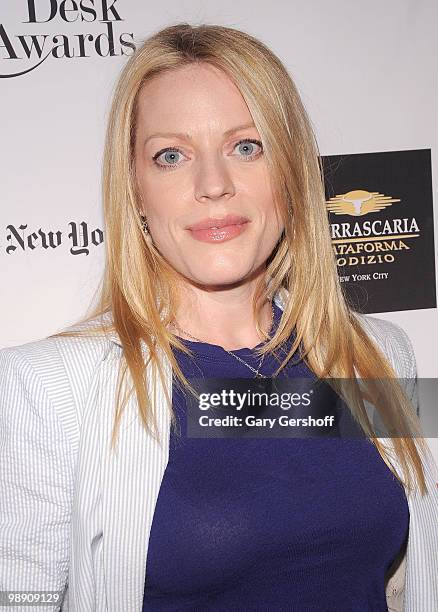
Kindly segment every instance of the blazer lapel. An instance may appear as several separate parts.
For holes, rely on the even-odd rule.
[[[107,597],[107,609],[111,612],[118,612],[122,610],[141,611],[142,607],[148,542],[155,507],[162,479],[168,460],[169,446],[170,416],[165,404],[162,386],[157,384],[157,422],[160,434],[161,445],[146,432],[137,415],[137,406],[134,393],[125,408],[115,450],[110,451],[110,442],[113,423],[118,371],[121,354],[121,348],[115,344],[102,365],[98,398],[100,409],[100,426],[101,472],[100,483],[102,499],[103,543],[103,559],[105,586]],[[167,374],[171,379],[171,370],[167,367]]]

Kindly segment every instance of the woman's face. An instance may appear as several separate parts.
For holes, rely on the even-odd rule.
[[[152,239],[159,252],[181,275],[198,284],[214,286],[239,283],[261,270],[281,235],[284,226],[275,214],[270,178],[262,148],[259,135],[245,102],[239,91],[225,74],[211,65],[205,63],[185,67],[157,76],[145,85],[139,95],[138,118],[135,148],[135,161],[138,184]],[[223,219],[228,215],[237,216],[224,229],[194,231],[188,228],[208,218]],[[249,220],[242,224],[242,218]]]

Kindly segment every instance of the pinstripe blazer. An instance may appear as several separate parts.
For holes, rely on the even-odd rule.
[[[117,374],[122,350],[117,334],[111,333],[99,338],[50,338],[0,350],[0,590],[58,590],[64,592],[63,612],[140,612],[142,607],[148,541],[154,510],[167,461],[170,420],[161,385],[157,385],[157,421],[160,431],[161,445],[144,431],[137,416],[135,397],[130,398],[122,419],[116,456],[109,452]],[[423,498],[419,495],[409,496],[410,526],[406,552],[387,586],[388,609],[410,612],[436,612],[438,608],[438,498],[436,465],[429,456],[425,466],[429,493]],[[360,314],[364,326],[386,355],[400,377],[409,378],[412,384],[409,393],[414,399],[416,388],[416,365],[412,346],[405,332],[396,324]],[[169,362],[161,354],[163,366],[170,383],[172,374]],[[275,301],[282,309],[288,293],[276,293]],[[42,605],[41,610],[60,609]]]

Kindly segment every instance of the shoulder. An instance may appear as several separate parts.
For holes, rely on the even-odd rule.
[[[409,337],[403,328],[399,325],[393,322],[371,315],[362,314],[352,310],[351,312],[364,330],[385,356],[397,374],[401,378],[416,378],[417,374],[417,368],[416,359],[412,343]],[[289,298],[289,292],[286,288],[282,287],[274,294],[274,299],[278,306],[283,310]]]
[[[46,338],[6,348],[0,349],[0,367],[21,367],[24,375],[31,370],[48,384],[52,379],[57,380],[64,375],[70,378],[85,376],[111,349],[113,343],[110,335],[103,333],[90,333],[100,323],[101,318],[96,318],[86,322],[69,326],[64,331],[74,335],[68,335],[64,336],[55,334]]]
[[[0,349],[0,408],[4,415],[8,413],[11,418],[19,418],[17,413],[38,415],[42,419],[50,421],[60,420],[67,432],[71,433],[72,439],[76,439],[77,427],[81,420],[83,410],[92,379],[100,363],[110,355],[115,345],[110,334],[87,334],[87,330],[94,328],[101,321],[96,318],[87,322],[68,327],[63,331],[75,333],[79,330],[83,335],[61,336],[52,336],[20,345]]]
[[[355,317],[361,324],[363,328],[384,354],[400,378],[415,378],[417,374],[417,367],[414,349],[411,341],[407,333],[399,324],[371,315],[366,315],[358,313],[354,313]]]

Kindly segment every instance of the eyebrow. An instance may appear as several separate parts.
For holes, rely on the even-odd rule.
[[[144,141],[144,145],[151,139],[161,137],[174,137],[187,140],[192,140],[192,136],[188,133],[176,132],[158,132],[148,136]],[[225,138],[226,137],[238,131],[250,128],[256,128],[255,124],[251,122],[251,123],[244,124],[231,128],[224,133]]]

